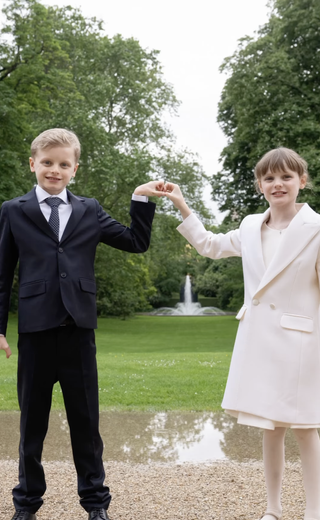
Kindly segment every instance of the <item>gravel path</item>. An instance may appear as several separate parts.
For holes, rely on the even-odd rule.
[[[148,465],[111,462],[104,465],[113,497],[109,511],[111,520],[258,520],[265,509],[265,496],[263,466],[261,462],[239,463],[222,461],[208,464],[152,464]],[[38,520],[87,520],[86,512],[79,506],[76,490],[76,477],[73,464],[66,462],[52,462],[44,464],[48,489],[45,495],[45,503],[37,515]],[[284,479],[283,492],[283,520],[302,520],[305,500],[302,482],[300,463],[287,463]],[[13,461],[0,461],[0,520],[10,520],[13,513],[11,489],[17,482],[18,464]]]

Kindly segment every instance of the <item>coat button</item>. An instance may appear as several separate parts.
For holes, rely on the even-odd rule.
[[[60,276],[63,278],[67,277],[67,274],[64,272],[62,272]]]
[[[271,303],[270,306],[271,309],[274,310],[276,309],[276,307],[274,303]]]
[[[59,253],[63,253],[63,248],[59,247],[58,250]]]
[[[258,299],[253,299],[253,302],[252,302],[254,306],[258,306],[260,302],[259,301]]]

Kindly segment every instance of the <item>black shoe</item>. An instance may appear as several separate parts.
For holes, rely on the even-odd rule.
[[[108,517],[107,511],[103,508],[99,508],[101,509],[96,509],[89,512],[88,520],[110,520],[109,515]]]
[[[28,512],[27,511],[17,510],[14,515],[12,519],[13,520],[37,520],[36,517],[36,515]]]

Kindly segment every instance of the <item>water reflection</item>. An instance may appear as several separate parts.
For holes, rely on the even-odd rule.
[[[137,463],[160,462],[201,462],[226,459],[235,461],[260,460],[262,456],[262,431],[256,428],[238,425],[235,419],[223,413],[170,413],[102,412],[100,418],[100,431],[105,444],[104,455],[105,460]],[[68,424],[64,412],[51,412],[48,434],[46,438],[43,455],[44,460],[71,460],[72,456]],[[19,430],[19,413],[0,412],[0,459],[18,459]],[[286,440],[286,460],[295,460],[299,459],[299,452],[291,431],[288,430]]]

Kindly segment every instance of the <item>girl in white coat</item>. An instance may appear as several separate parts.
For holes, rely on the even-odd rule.
[[[231,256],[242,256],[245,290],[245,302],[237,316],[239,326],[222,407],[242,424],[264,428],[263,451],[267,496],[267,509],[262,520],[278,520],[282,517],[281,496],[281,486],[284,467],[284,440],[287,427],[291,427],[299,444],[306,495],[305,520],[320,520],[320,443],[317,430],[320,426],[320,354],[319,313],[320,297],[319,284],[320,262],[320,216],[306,204],[297,204],[296,199],[300,189],[304,188],[308,181],[307,164],[296,152],[285,148],[278,148],[267,153],[258,163],[255,170],[256,183],[270,205],[266,213],[251,215],[245,218],[238,229],[224,234],[214,234],[206,230],[185,202],[178,185],[167,183],[165,188],[167,196],[180,211],[184,220],[177,230],[203,255],[216,259]]]

